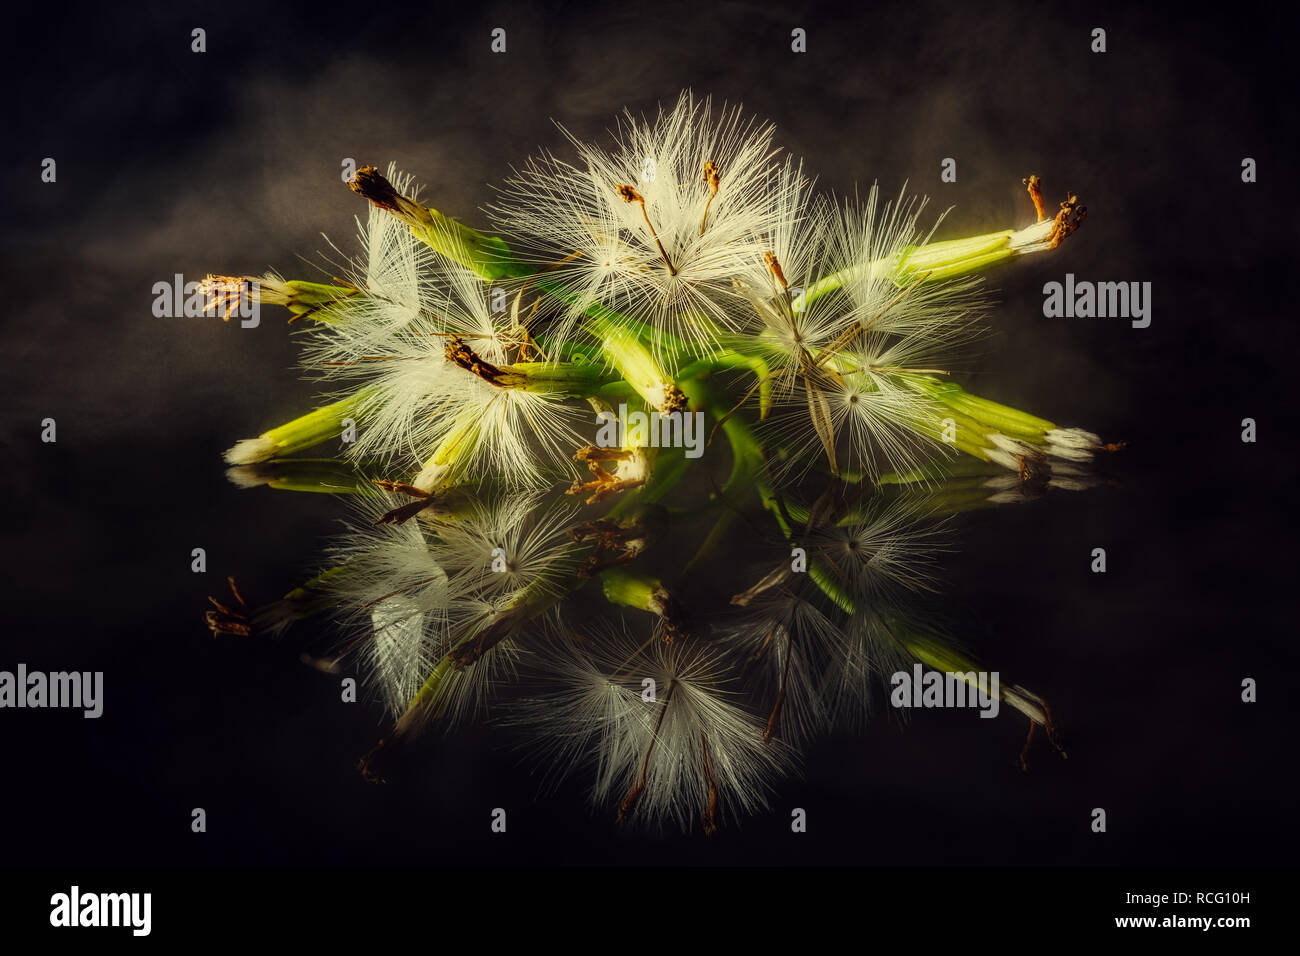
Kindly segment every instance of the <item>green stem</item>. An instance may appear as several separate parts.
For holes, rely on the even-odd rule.
[[[796,312],[805,310],[813,301],[841,287],[858,276],[869,278],[887,277],[902,288],[919,278],[927,282],[943,281],[982,271],[1018,256],[1046,250],[1045,238],[1050,231],[1050,223],[1039,223],[1022,230],[1008,229],[972,237],[928,243],[919,247],[909,246],[899,255],[875,260],[862,266],[835,273],[820,280],[795,299],[793,307]]]

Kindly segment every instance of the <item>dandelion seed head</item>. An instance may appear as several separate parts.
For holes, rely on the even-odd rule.
[[[526,256],[547,269],[547,278],[573,292],[568,314],[570,324],[596,301],[647,322],[664,337],[654,342],[656,356],[674,372],[679,356],[669,342],[682,342],[690,355],[716,352],[722,331],[733,328],[737,299],[731,281],[758,252],[757,237],[765,233],[773,213],[773,127],[745,117],[739,108],[714,110],[711,102],[684,92],[672,109],[663,109],[650,121],[626,112],[620,119],[611,149],[585,143],[565,131],[578,155],[572,164],[545,152],[524,166],[503,186],[501,199],[487,209],[497,225]]]
[[[808,537],[810,553],[832,567],[858,601],[876,601],[901,591],[929,590],[935,588],[938,557],[950,548],[946,543],[945,521],[926,518],[903,501],[850,516],[836,524],[813,530]]]
[[[795,586],[784,586],[767,593],[747,607],[745,612],[723,627],[720,638],[736,655],[760,716],[767,713],[772,735],[791,746],[801,746],[829,727],[833,719],[824,690],[830,668],[848,654],[837,618]]]
[[[632,633],[621,627],[605,627],[580,635],[568,629],[539,649],[535,658],[546,690],[522,701],[509,722],[522,728],[553,775],[563,776],[580,767],[594,766],[593,802],[605,806],[621,806],[628,819],[654,826],[670,823],[688,829],[715,814],[737,817],[765,807],[772,778],[790,765],[791,753],[778,741],[764,743],[761,725],[723,688],[730,672],[730,657],[724,650],[697,643],[665,642],[661,634]],[[653,699],[646,699],[646,680],[655,682]]]
[[[952,449],[931,435],[933,422],[942,419],[937,403],[916,386],[916,376],[949,370],[953,353],[976,333],[984,307],[976,282],[965,280],[925,283],[903,270],[910,255],[929,240],[918,224],[925,201],[900,197],[883,205],[874,185],[865,202],[815,203],[805,215],[794,198],[770,241],[780,266],[779,277],[768,258],[762,270],[753,265],[740,282],[752,306],[750,326],[772,371],[774,413],[769,427],[774,438],[792,449],[783,470],[791,474],[827,460],[832,439],[837,465],[874,476],[885,470],[911,470],[938,454],[952,454]],[[820,427],[808,428],[810,413],[823,419]],[[785,192],[796,195],[801,187],[790,184]]]

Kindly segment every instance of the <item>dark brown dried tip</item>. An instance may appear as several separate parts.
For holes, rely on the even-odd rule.
[[[433,505],[433,498],[423,500],[418,500],[388,511],[375,521],[374,525],[400,525],[422,511]]]
[[[782,267],[778,259],[774,253],[769,251],[764,253],[764,263],[777,281],[783,290],[789,290],[788,282],[784,276]]]
[[[703,751],[704,771],[707,789],[707,803],[703,821],[703,831],[706,836],[711,836],[717,832],[719,828],[718,821],[719,797],[712,773],[711,756],[707,738],[702,731],[701,742]]]
[[[573,541],[580,543],[589,540],[594,540],[593,550],[585,565],[576,572],[579,578],[588,578],[611,568],[626,565],[636,558],[645,548],[647,535],[643,527],[635,523],[626,526],[604,519],[597,520],[572,528],[568,532]]]
[[[661,585],[654,590],[651,595],[648,610],[660,617],[663,625],[662,635],[664,643],[671,643],[689,633],[693,627],[691,619],[684,608],[670,592]]]
[[[1063,759],[1068,759],[1068,755],[1060,741],[1057,725],[1052,714],[1051,709],[1046,701],[1042,701],[1042,705],[1046,719],[1045,730],[1049,740],[1052,745],[1061,755]]]
[[[388,524],[399,525],[435,503],[437,497],[431,493],[404,482],[372,479],[372,484],[386,491],[406,494],[417,500],[384,513],[374,522],[375,526]]]
[[[709,188],[710,192],[705,206],[698,235],[703,236],[707,224],[709,209],[713,199],[717,195],[720,184],[720,175],[716,165],[713,161],[709,161],[704,164],[703,171],[703,181]]]
[[[587,463],[605,461],[625,461],[633,458],[633,453],[629,450],[618,448],[610,448],[598,446],[585,446],[577,451],[574,456],[575,461]]]
[[[588,446],[575,453],[575,460],[586,463],[594,479],[585,482],[575,479],[565,493],[572,495],[590,495],[586,499],[587,504],[596,503],[621,492],[644,484],[644,479],[620,479],[601,465],[602,461],[623,461],[632,457],[632,452],[616,449],[603,449],[593,446]]]
[[[764,744],[769,744],[779,730],[781,716],[787,696],[786,688],[783,686],[778,693],[764,730],[763,737]]]
[[[224,635],[246,637],[252,635],[252,626],[247,605],[236,587],[233,577],[228,577],[227,582],[237,603],[237,607],[226,606],[211,595],[208,599],[215,609],[206,612],[205,619],[214,637]]]
[[[206,612],[205,619],[211,631],[214,636],[236,636],[247,637],[251,635],[252,629],[247,617],[209,597],[216,609]]]
[[[299,661],[304,665],[324,673],[335,674],[339,674],[343,672],[339,664],[337,659],[317,657],[303,651],[299,656]]]
[[[411,226],[428,226],[432,220],[426,208],[400,194],[392,184],[373,166],[366,166],[357,170],[354,177],[348,184],[351,190],[361,195],[379,208],[390,211]]]
[[[370,752],[358,760],[356,768],[367,782],[377,784],[387,783],[397,765],[402,753],[402,740],[400,736],[393,735],[380,740]]]
[[[373,166],[364,166],[357,170],[353,179],[349,183],[349,188],[379,207],[393,211],[399,211],[399,202],[403,198],[386,178]]]
[[[500,368],[483,359],[459,337],[454,336],[449,339],[445,348],[446,360],[498,387],[504,387],[506,373]]]
[[[1042,195],[1041,185],[1039,177],[1031,174],[1028,178],[1022,179],[1022,182],[1027,188],[1028,193],[1034,205],[1038,222],[1044,221],[1047,217]]]
[[[688,405],[686,397],[682,391],[674,384],[667,387],[665,391],[664,407],[660,411],[664,414],[668,414],[687,411]]]
[[[1019,479],[1023,484],[1032,485],[1045,485],[1051,476],[1051,468],[1045,456],[1037,454],[1018,454],[1014,456],[1017,462]]]
[[[646,784],[644,779],[640,779],[630,790],[620,805],[616,818],[616,823],[623,823],[631,817],[645,790]]]
[[[587,481],[575,480],[564,493],[571,495],[586,495],[585,504],[598,503],[624,491],[643,485],[645,479],[619,479],[591,463],[591,467],[596,476],[593,480]]]
[[[1024,772],[1028,770],[1028,754],[1031,747],[1038,724],[1031,719],[1027,735],[1019,756],[1019,763],[1020,769]]]
[[[627,203],[639,203],[646,224],[671,275],[677,275],[677,270],[657,234],[649,218],[644,197],[631,185],[623,184],[614,184],[615,192]]]
[[[1046,718],[1044,728],[1050,744],[1059,753],[1063,759],[1068,759],[1068,755],[1064,749],[1060,741],[1056,724],[1052,716],[1050,708],[1045,701],[1039,700]],[[1039,724],[1031,719],[1028,733],[1019,758],[1019,764],[1022,771],[1028,771],[1028,755],[1037,728]]]
[[[1060,210],[1055,217],[1048,245],[1049,250],[1055,249],[1060,243],[1077,229],[1087,215],[1087,208],[1081,204],[1078,196],[1074,194],[1069,194],[1068,199],[1060,204]]]
[[[628,203],[637,202],[644,205],[645,200],[637,191],[633,186],[624,184],[615,184],[615,189],[617,193],[623,201]]]
[[[401,493],[415,498],[426,499],[432,497],[432,493],[404,482],[381,479],[372,479],[372,483],[383,490],[394,493]]]
[[[717,193],[720,183],[720,174],[716,163],[712,161],[707,161],[703,167],[703,180],[710,188],[712,195]]]
[[[243,303],[251,300],[253,283],[257,281],[247,277],[237,277],[209,274],[200,282],[200,290],[207,299],[203,312],[221,313],[223,321],[228,321],[235,312]]]

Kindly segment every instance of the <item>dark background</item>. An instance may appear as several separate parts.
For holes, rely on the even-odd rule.
[[[1240,3],[1206,19],[1094,5],[810,5],[638,3],[622,5],[290,6],[214,4],[82,8],[40,4],[7,13],[3,257],[3,587],[0,668],[104,670],[106,714],[96,721],[58,710],[0,712],[5,765],[3,865],[685,862],[890,864],[1288,864],[1294,862],[1294,403],[1295,137],[1288,30],[1267,10]],[[201,615],[231,573],[254,603],[280,595],[312,569],[341,509],[333,498],[237,489],[224,479],[221,450],[311,407],[312,388],[294,374],[295,344],[275,309],[252,331],[211,319],[153,318],[151,285],[177,274],[281,272],[312,279],[325,232],[348,252],[363,204],[340,183],[342,157],[414,172],[433,206],[477,224],[492,183],[539,146],[562,147],[552,116],[583,137],[599,136],[622,107],[648,111],[688,86],[776,121],[779,141],[839,193],[878,179],[888,195],[905,181],[952,211],[939,236],[962,236],[1032,221],[1020,177],[1037,172],[1052,203],[1074,189],[1091,215],[1062,250],[990,273],[1001,303],[970,390],[1132,444],[1110,463],[1120,485],[964,518],[945,570],[945,598],[983,659],[1053,702],[1070,758],[1035,749],[1028,774],[1015,765],[1026,724],[1008,708],[996,722],[940,711],[826,740],[808,752],[804,777],[783,782],[770,813],[708,839],[627,831],[586,807],[582,782],[545,799],[505,733],[487,728],[424,741],[412,771],[386,788],[365,784],[352,765],[385,728],[378,707],[339,703],[338,681],[301,666],[296,653],[318,630],[293,630],[283,644],[210,638]],[[1041,285],[1069,272],[1081,279],[1153,282],[1153,325],[1141,331],[1118,319],[1044,319]],[[509,834],[489,833],[489,811],[508,808]],[[808,834],[788,832],[792,806],[808,809]],[[508,54],[488,52],[494,26],[508,29]],[[957,158],[958,184],[939,183],[940,160]],[[1239,702],[1242,677],[1259,681],[1259,703]],[[792,27],[808,30],[808,53],[788,52]],[[1107,29],[1108,53],[1088,52],[1092,27]],[[1109,573],[1090,574],[1089,553],[1105,546]],[[190,550],[207,548],[208,574],[190,573]],[[58,444],[40,443],[40,420],[57,419]],[[1108,833],[1089,831],[1092,807],[1108,810]],[[57,184],[39,182],[43,157],[57,158]],[[207,809],[208,833],[190,832],[191,808]],[[1257,159],[1259,183],[1240,182],[1244,156]],[[190,53],[192,27],[207,29],[207,53]],[[1258,420],[1258,443],[1239,441],[1245,416]]]

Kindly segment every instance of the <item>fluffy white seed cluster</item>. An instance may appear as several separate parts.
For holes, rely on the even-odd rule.
[[[571,162],[546,151],[531,159],[504,184],[499,200],[486,210],[509,242],[547,272],[547,281],[568,291],[572,300],[561,321],[562,337],[591,305],[598,303],[649,324],[656,332],[656,352],[671,373],[688,356],[715,353],[722,332],[736,328],[741,316],[732,280],[761,259],[778,214],[779,185],[772,126],[746,118],[738,107],[715,112],[709,99],[697,100],[688,92],[649,122],[625,112],[609,148],[586,143],[566,131],[578,155]]]
[[[578,548],[565,531],[573,518],[573,508],[526,493],[505,491],[462,500],[454,511],[431,508],[402,523],[379,521],[409,499],[390,494],[358,499],[353,520],[330,553],[335,568],[323,586],[349,634],[345,647],[359,662],[395,716],[402,716],[440,665],[447,673],[425,715],[444,717],[452,725],[479,712],[494,685],[512,673],[518,645],[507,639],[495,644],[471,667],[446,668],[445,657],[489,627],[504,627],[512,633],[525,619],[512,620],[521,607],[546,607],[548,597],[560,596],[578,568]]]
[[[741,705],[739,697],[729,688],[734,664],[725,647],[699,643],[666,642],[660,633],[628,631],[621,627],[582,630],[560,625],[528,655],[532,669],[538,673],[547,692],[517,701],[507,722],[526,729],[529,750],[553,783],[580,768],[593,772],[592,798],[597,804],[616,806],[619,817],[690,829],[702,822],[706,830],[766,808],[772,779],[792,768],[792,752],[779,742],[765,741],[762,723]]]
[[[908,196],[818,197],[800,162],[777,155],[772,126],[686,93],[649,119],[624,113],[606,146],[570,137],[571,156],[540,153],[518,168],[486,210],[515,260],[497,279],[459,229],[419,204],[413,181],[392,168],[360,231],[362,254],[335,264],[335,286],[311,292],[311,323],[303,322],[303,368],[358,426],[346,455],[383,473],[382,494],[363,495],[318,589],[348,629],[341,657],[353,657],[404,729],[434,716],[451,725],[482,713],[500,685],[534,684],[506,713],[554,781],[582,768],[593,772],[592,798],[626,819],[709,829],[764,808],[773,778],[793,766],[794,746],[869,713],[875,685],[919,659],[915,635],[941,640],[911,599],[935,590],[941,528],[904,500],[882,507],[865,494],[887,480],[907,481],[957,448],[937,424],[961,418],[970,455],[1017,474],[979,475],[988,502],[1023,500],[1031,480],[1073,490],[1091,484],[1085,465],[1102,445],[1098,437],[945,391],[941,381],[979,330],[988,305],[975,278],[938,279],[920,265],[939,221],[926,219],[926,201]],[[646,626],[573,621],[570,598],[592,578],[634,562],[658,532],[646,515],[668,516],[654,482],[680,478],[671,450],[588,445],[594,410],[629,402],[660,410],[706,407],[720,426],[738,412],[753,436],[731,435],[733,476],[712,500],[734,509],[732,481],[759,497],[782,525],[781,560],[760,568],[718,627],[683,625],[656,578],[630,613]],[[236,444],[226,458],[243,467],[309,444],[276,432]],[[840,497],[818,501],[798,523],[787,514],[819,470]],[[270,275],[262,284],[262,300],[304,312],[300,286]],[[1050,221],[1010,235],[1018,254],[1058,241]],[[579,515],[579,505],[649,490],[647,505]],[[1013,703],[1041,723],[1045,713],[1025,691]],[[718,392],[730,399],[753,384],[729,413],[711,403]],[[789,547],[797,543],[805,566],[790,566]],[[251,486],[264,478],[237,468],[237,479]],[[239,626],[238,613],[218,605],[229,627]]]
[[[449,256],[436,254],[403,221],[374,206],[360,232],[363,258],[344,270],[356,291],[324,309],[319,322],[304,327],[303,367],[308,374],[336,388],[341,395],[364,389],[357,415],[357,439],[346,447],[352,457],[420,467],[434,451],[450,442],[464,443],[454,456],[458,470],[471,474],[493,474],[521,484],[537,484],[547,469],[572,470],[567,463],[578,440],[575,426],[584,415],[583,407],[556,393],[496,386],[448,357],[448,345],[458,340],[483,361],[497,368],[529,356],[528,340],[509,301],[514,290],[505,283],[494,286]],[[390,167],[389,174],[398,191],[414,198],[411,180]],[[443,245],[454,248],[457,238],[448,232]]]
[[[646,325],[655,354],[670,375],[700,355],[715,356],[737,342],[768,361],[776,406],[773,440],[788,447],[791,468],[808,468],[833,447],[837,466],[866,471],[912,468],[943,447],[923,427],[935,417],[936,406],[901,377],[903,372],[949,370],[955,350],[975,333],[984,305],[975,279],[899,284],[906,257],[928,241],[938,223],[922,224],[925,202],[905,196],[883,203],[874,185],[865,201],[838,202],[816,197],[800,163],[776,156],[771,126],[744,119],[739,108],[717,110],[687,93],[650,121],[625,113],[607,149],[572,139],[577,156],[571,161],[544,152],[519,168],[487,210],[502,233],[542,271],[543,282],[562,291],[568,305],[554,319],[553,332],[560,341],[581,335],[581,317],[594,303],[614,309]]]

